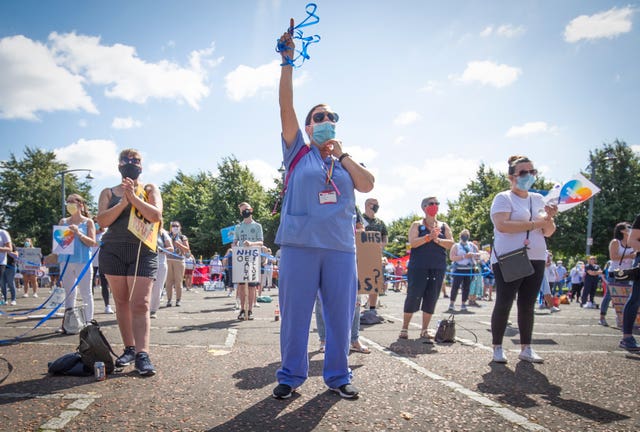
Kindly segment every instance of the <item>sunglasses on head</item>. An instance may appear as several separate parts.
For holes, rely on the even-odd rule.
[[[141,163],[141,159],[139,158],[132,158],[124,157],[120,159],[120,161],[125,163],[126,164],[139,164]]]
[[[319,123],[324,121],[325,117],[325,114],[329,121],[330,121],[334,123],[338,122],[340,116],[336,113],[331,112],[327,111],[322,111],[324,112],[317,112],[313,114],[312,118],[315,123]]]
[[[440,205],[440,203],[436,201],[437,202],[430,202],[426,204],[426,207],[432,206],[436,206]]]
[[[518,177],[522,177],[528,174],[535,176],[539,173],[538,172],[536,169],[531,169],[533,170],[522,170],[517,173],[513,174]]]

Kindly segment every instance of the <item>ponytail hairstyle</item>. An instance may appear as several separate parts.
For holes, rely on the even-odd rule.
[[[624,231],[628,229],[629,227],[629,223],[627,222],[619,222],[619,223],[615,225],[613,233],[614,234],[614,238],[621,241],[624,239]]]

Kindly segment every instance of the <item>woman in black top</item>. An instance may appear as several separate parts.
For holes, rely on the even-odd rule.
[[[404,306],[403,324],[399,339],[408,339],[408,327],[413,314],[419,310],[422,303],[423,318],[420,337],[426,339],[427,343],[433,343],[427,331],[443,281],[446,270],[447,249],[450,249],[454,242],[452,236],[451,230],[446,223],[440,222],[436,219],[439,203],[435,197],[428,197],[422,200],[421,207],[425,214],[424,219],[412,223],[409,232],[409,242],[412,248],[407,274],[408,282],[407,295]]]
[[[120,331],[125,347],[124,353],[116,361],[116,366],[121,367],[128,365],[135,361],[136,370],[142,375],[154,375],[155,370],[148,356],[149,348],[150,324],[149,304],[153,281],[156,277],[158,265],[157,253],[149,248],[128,229],[130,218],[135,217],[132,211],[132,207],[148,222],[160,222],[162,215],[162,200],[158,188],[152,184],[144,185],[137,180],[142,170],[141,156],[137,150],[128,149],[121,151],[119,159],[119,170],[122,176],[122,184],[102,190],[99,200],[99,209],[97,217],[100,226],[110,227],[102,239],[103,243],[99,257],[99,267],[107,277],[116,305],[116,315]]]

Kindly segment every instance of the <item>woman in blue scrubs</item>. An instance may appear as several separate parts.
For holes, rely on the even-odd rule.
[[[320,294],[326,328],[326,349],[324,358],[323,379],[330,390],[345,398],[354,398],[359,392],[351,383],[351,371],[348,365],[350,333],[357,291],[355,243],[355,190],[366,193],[373,189],[374,179],[372,174],[343,151],[341,141],[335,139],[335,127],[339,117],[325,104],[315,105],[307,115],[305,122],[305,131],[311,144],[305,144],[293,103],[293,68],[285,59],[293,53],[294,45],[290,33],[286,32],[279,41],[289,48],[281,52],[283,59],[279,89],[279,100],[281,117],[283,158],[287,171],[286,189],[276,241],[281,247],[279,296],[282,319],[280,340],[282,363],[276,374],[279,383],[272,392],[276,399],[287,399],[308,377],[308,344],[310,323],[316,296]]]

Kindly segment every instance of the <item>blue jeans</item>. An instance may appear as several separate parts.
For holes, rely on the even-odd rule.
[[[7,289],[8,287],[11,295],[11,301],[16,301],[15,271],[15,266],[7,265],[2,274],[0,281],[2,292],[3,300],[7,301]]]
[[[322,310],[322,306],[321,301],[319,295],[315,304],[315,312],[317,328],[320,342],[324,343],[326,340],[326,332],[324,320]],[[350,340],[352,344],[358,342],[359,338],[360,318],[360,308],[356,305],[352,324],[351,329],[351,336]]]
[[[600,307],[600,314],[601,316],[605,316],[608,310],[608,308],[610,304],[611,299],[610,290],[610,284],[615,282],[613,278],[611,277],[607,277],[607,287],[606,292],[602,300]]]
[[[624,307],[623,318],[623,334],[632,334],[634,325],[640,306],[640,279],[633,282],[632,292],[626,303]],[[640,256],[637,256],[633,264],[637,266],[640,261]]]

